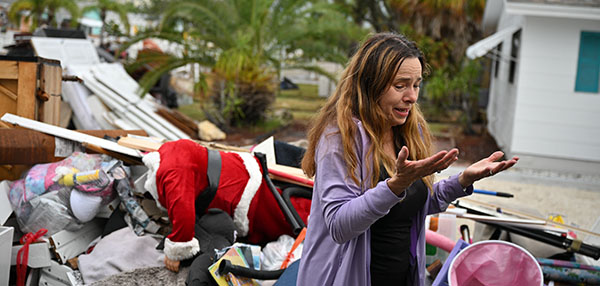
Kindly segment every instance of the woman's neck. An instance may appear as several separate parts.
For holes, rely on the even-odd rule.
[[[396,159],[395,148],[395,142],[393,134],[393,130],[391,127],[388,131],[383,134],[383,145],[384,151],[386,155],[391,157],[394,161]]]

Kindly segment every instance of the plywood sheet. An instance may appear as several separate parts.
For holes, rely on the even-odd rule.
[[[0,60],[0,79],[17,79],[18,75],[18,70],[17,61],[8,61]]]

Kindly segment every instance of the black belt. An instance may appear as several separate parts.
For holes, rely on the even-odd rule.
[[[207,208],[214,198],[216,194],[218,187],[220,178],[221,170],[221,159],[219,151],[215,150],[207,149],[208,154],[207,167],[207,173],[208,185],[196,199],[195,202],[195,207],[197,216],[201,216],[205,213]]]

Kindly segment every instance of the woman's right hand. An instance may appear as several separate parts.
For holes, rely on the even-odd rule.
[[[459,149],[454,148],[449,151],[441,151],[427,158],[415,161],[408,160],[409,151],[407,147],[403,146],[398,155],[395,165],[395,174],[386,182],[390,188],[396,195],[400,195],[415,181],[429,175],[447,168],[458,159]]]

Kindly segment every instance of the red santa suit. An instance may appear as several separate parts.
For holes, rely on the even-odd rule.
[[[157,152],[152,152],[144,156],[143,161],[150,170],[145,187],[153,196],[159,205],[166,209],[173,226],[172,232],[166,238],[164,251],[166,256],[173,260],[183,260],[191,257],[201,250],[194,236],[194,226],[196,217],[195,200],[208,186],[207,171],[208,152],[206,148],[190,140],[179,140],[163,144]],[[218,208],[224,210],[232,217],[239,237],[245,237],[251,243],[259,244],[277,239],[282,234],[292,235],[292,228],[285,218],[274,197],[263,178],[259,162],[252,154],[244,153],[219,151],[221,158],[221,172],[217,192],[207,208]],[[306,222],[310,207],[310,200],[301,198],[293,198],[292,203],[302,219]]]

